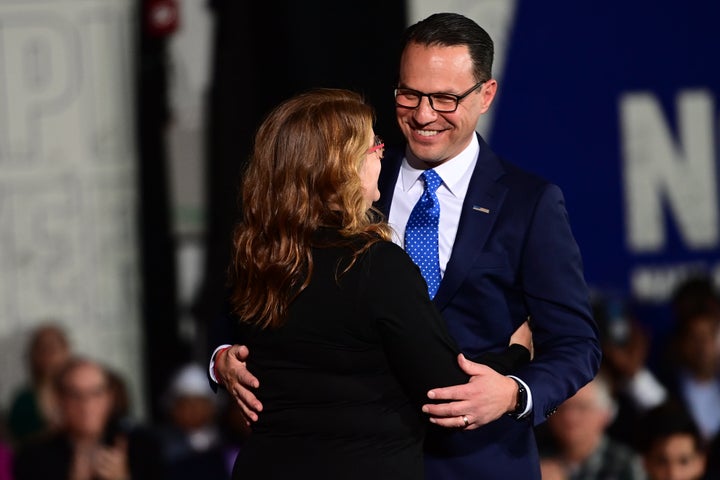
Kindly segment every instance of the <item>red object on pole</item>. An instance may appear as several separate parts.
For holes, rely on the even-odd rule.
[[[159,37],[166,36],[175,32],[179,26],[180,8],[177,0],[145,0],[144,16],[145,24],[148,34],[152,36]]]

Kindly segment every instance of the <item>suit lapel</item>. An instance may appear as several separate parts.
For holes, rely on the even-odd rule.
[[[434,301],[438,308],[442,309],[452,297],[455,291],[459,288],[483,247],[496,220],[505,197],[508,187],[496,182],[504,173],[501,163],[479,135],[480,149],[477,162],[471,178],[460,216],[458,229],[450,258],[446,267],[445,273]]]

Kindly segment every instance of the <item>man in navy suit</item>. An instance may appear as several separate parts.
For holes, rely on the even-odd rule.
[[[505,347],[508,337],[529,316],[536,355],[532,362],[508,378],[489,368],[468,362],[461,366],[474,377],[468,384],[431,391],[428,395],[450,403],[428,404],[424,408],[438,428],[431,430],[426,443],[426,470],[428,478],[541,478],[532,427],[544,421],[564,401],[595,376],[601,358],[597,330],[591,314],[580,252],[571,232],[561,189],[498,158],[475,130],[479,117],[488,111],[498,88],[492,76],[493,43],[488,34],[473,21],[459,14],[435,14],[410,27],[405,35],[395,96],[397,119],[408,145],[399,155],[386,154],[380,178],[381,208],[397,233],[396,241],[402,246],[406,222],[424,187],[419,174],[431,168],[444,180],[436,193],[440,204],[439,259],[442,279],[434,301],[466,357]]]
[[[437,13],[410,27],[405,36],[395,97],[398,123],[408,143],[403,152],[386,152],[379,183],[381,194],[380,207],[397,233],[396,242],[404,246],[405,225],[424,188],[420,174],[431,168],[443,179],[436,193],[440,205],[439,240],[440,287],[433,299],[466,357],[503,349],[512,333],[530,317],[535,351],[534,360],[511,376],[504,376],[485,366],[460,359],[461,367],[473,377],[468,384],[430,390],[428,397],[447,402],[423,406],[434,424],[426,441],[426,474],[428,479],[540,479],[539,460],[532,427],[544,421],[558,406],[594,377],[601,361],[598,334],[591,313],[580,253],[571,231],[561,189],[498,158],[475,130],[479,117],[489,110],[498,86],[492,75],[493,43],[487,33],[473,21],[459,14]],[[235,345],[217,358],[221,377],[253,421],[260,404],[243,386],[257,383],[244,368],[247,349]]]

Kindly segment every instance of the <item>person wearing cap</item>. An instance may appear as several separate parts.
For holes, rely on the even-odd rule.
[[[230,477],[223,458],[222,443],[218,421],[218,398],[208,385],[205,369],[196,363],[188,363],[177,369],[168,386],[163,402],[166,416],[164,424],[158,429],[163,449],[163,458],[167,466],[169,477],[177,480],[184,479],[202,478],[210,480],[224,480]]]

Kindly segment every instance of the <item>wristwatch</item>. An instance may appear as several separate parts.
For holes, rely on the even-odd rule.
[[[519,418],[521,414],[525,411],[527,407],[528,399],[527,390],[521,382],[514,378],[510,377],[515,381],[518,386],[518,390],[515,408],[508,414],[516,418]]]

